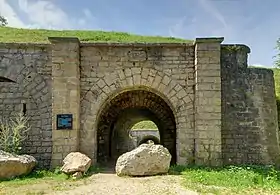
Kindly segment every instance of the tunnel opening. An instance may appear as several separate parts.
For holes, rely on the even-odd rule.
[[[156,124],[151,120],[144,120],[139,122],[138,122],[133,125],[130,131],[130,135],[135,141],[135,148],[144,143],[145,143],[150,140],[154,142],[156,144],[160,144],[160,133],[158,128]]]
[[[153,130],[158,130],[159,134],[159,139],[152,139],[152,137],[146,137],[158,144],[160,144],[167,148],[172,156],[171,164],[176,164],[176,124],[174,115],[172,110],[166,101],[158,95],[152,92],[144,90],[133,90],[131,91],[122,92],[109,101],[107,101],[100,113],[98,118],[97,135],[97,162],[101,164],[106,163],[115,163],[117,159],[120,155],[133,149],[138,146],[141,141],[143,141],[144,137],[139,140],[133,140],[132,131],[139,130],[139,122],[150,121],[155,124]],[[150,128],[145,130],[151,130]]]
[[[133,125],[130,131],[130,137],[134,139],[134,142],[135,148],[137,147],[143,143],[147,142],[149,140],[153,141],[156,144],[160,144],[160,133],[157,126],[153,121],[149,120],[143,120]],[[139,144],[140,142],[141,144]]]
[[[138,143],[139,147],[141,144],[147,143],[149,141],[153,141],[154,144],[160,144],[160,139],[159,141],[158,137],[151,135],[150,135],[143,137]]]

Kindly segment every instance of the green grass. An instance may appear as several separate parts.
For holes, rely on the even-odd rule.
[[[158,128],[154,122],[147,120],[143,121],[140,122],[135,124],[132,128],[132,130],[137,130],[135,129],[139,130],[143,129],[144,130],[158,130]]]
[[[275,69],[273,69],[274,73],[275,83],[276,93],[276,95],[279,99],[280,97],[280,69],[273,68]]]
[[[42,170],[38,170],[36,171],[35,171],[26,176],[22,176],[14,178],[15,179],[7,180],[0,180],[1,182],[1,184],[11,184],[20,185],[24,185],[36,182],[38,178],[39,179],[44,178],[44,179],[65,180],[70,178],[65,174],[58,172],[54,171]]]
[[[85,184],[90,181],[81,179],[79,180],[75,180],[71,177],[61,172],[59,168],[52,171],[48,170],[40,170],[34,171],[27,176],[23,176],[17,177],[13,179],[7,180],[0,180],[0,195],[5,194],[10,195],[22,193],[19,194],[37,195],[42,194],[55,194],[56,191],[62,191],[71,189],[74,187]],[[83,177],[86,178],[96,173],[103,171],[103,168],[98,166],[91,166],[87,172]]]
[[[7,27],[0,27],[0,42],[9,43],[17,42],[24,43],[22,42],[41,43],[48,43],[48,37],[77,37],[83,42],[143,42],[158,43],[162,42],[167,43],[176,43],[193,42],[190,40],[186,40],[172,37],[150,36],[144,36],[131,34],[123,32],[115,32],[93,31],[71,30],[65,30],[61,31],[55,30],[33,29],[22,29]]]
[[[175,166],[170,169],[170,174],[178,174],[182,175],[183,179],[183,185],[189,189],[202,193],[225,194],[275,194],[279,193],[280,187],[280,171],[270,166],[227,166],[218,168],[200,167]]]

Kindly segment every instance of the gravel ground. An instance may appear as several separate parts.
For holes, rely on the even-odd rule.
[[[185,189],[180,185],[181,181],[179,176],[169,175],[149,177],[141,177],[135,178],[123,177],[119,177],[114,174],[108,173],[101,173],[92,176],[87,179],[86,183],[68,191],[58,192],[54,193],[60,195],[196,195],[197,193]]]

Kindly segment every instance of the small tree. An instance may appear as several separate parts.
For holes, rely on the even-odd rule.
[[[276,43],[276,48],[278,51],[278,52],[276,56],[275,55],[276,59],[275,63],[276,67],[280,68],[280,38],[279,38]]]
[[[27,137],[26,133],[30,130],[30,126],[28,124],[28,118],[24,116],[22,115],[24,114],[19,114],[14,118],[16,119],[4,120],[4,119],[0,121],[0,149],[4,150],[6,152],[18,154],[21,152],[22,147],[21,147],[23,142]]]
[[[6,26],[8,24],[7,19],[2,16],[0,16],[0,26]]]

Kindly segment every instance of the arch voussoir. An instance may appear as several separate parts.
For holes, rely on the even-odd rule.
[[[176,132],[180,132],[187,131],[187,125],[183,124],[189,122],[186,118],[181,116],[187,116],[182,112],[187,112],[186,105],[189,100],[186,90],[179,84],[174,81],[171,76],[166,74],[161,71],[146,67],[144,68],[126,68],[117,70],[112,74],[108,74],[98,80],[94,85],[99,88],[95,90],[99,92],[96,97],[91,93],[87,93],[85,99],[88,100],[94,98],[94,100],[90,103],[96,105],[86,109],[90,110],[89,112],[85,112],[87,116],[82,117],[85,124],[81,126],[86,131],[94,131],[96,139],[96,144],[103,142],[99,147],[104,147],[101,155],[105,155],[110,146],[102,145],[111,139],[105,137],[111,135],[108,132],[104,134],[104,138],[99,137],[103,132],[108,130],[112,124],[109,122],[115,120],[122,110],[135,107],[144,108],[148,108],[153,111],[160,120],[158,121],[167,121],[163,127],[170,130],[163,135],[163,141],[169,149],[176,153],[176,151],[172,148],[176,147]],[[170,111],[164,111],[167,107],[161,107],[165,104],[157,102],[155,97],[162,98],[163,102],[165,102]],[[96,147],[94,151],[89,151],[94,156],[98,156],[98,150]],[[129,96],[137,91],[143,91],[137,96]],[[170,113],[173,113],[173,117],[174,121],[171,120]],[[122,94],[127,92],[127,96],[122,96]],[[89,137],[84,137],[84,141],[89,139]],[[120,99],[117,97],[122,97],[126,99]],[[103,113],[109,113],[106,115]],[[89,154],[89,152],[84,153]]]

